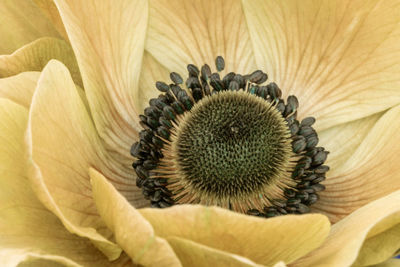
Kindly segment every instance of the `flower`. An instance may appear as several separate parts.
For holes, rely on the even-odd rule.
[[[128,265],[132,261],[147,266],[207,266],[213,263],[229,266],[281,265],[285,263],[301,266],[334,266],[369,265],[383,262],[398,252],[400,216],[399,142],[400,82],[399,75],[399,1],[393,1],[199,1],[89,1],[43,0],[34,5],[31,1],[3,2],[0,17],[8,20],[1,24],[0,33],[5,41],[1,45],[1,53],[8,53],[24,45],[12,54],[0,57],[0,124],[1,156],[0,201],[0,257],[5,265],[14,266],[25,260],[39,264],[50,261],[71,265]],[[186,64],[212,62],[216,55],[225,56],[227,68],[242,73],[261,69],[288,94],[296,94],[302,106],[298,117],[316,116],[320,141],[331,153],[329,159],[331,168],[325,184],[327,188],[313,208],[316,213],[298,216],[282,216],[266,220],[213,207],[183,205],[161,210],[142,208],[147,204],[134,184],[129,147],[136,141],[139,129],[137,116],[155,93],[154,81],[167,79],[169,71],[184,73]]]

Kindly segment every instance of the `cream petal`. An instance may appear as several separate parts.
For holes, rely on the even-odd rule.
[[[170,71],[174,71],[183,74],[187,74],[186,65],[190,63],[198,65],[208,64],[214,69],[215,58],[219,55],[224,57],[226,62],[226,72],[232,71],[242,73],[246,73],[255,70],[256,66],[246,22],[242,8],[242,3],[238,0],[231,0],[227,1],[219,0],[192,0],[188,1],[152,0],[150,3],[150,11],[149,26],[146,43],[146,49],[162,64]]]
[[[53,60],[44,68],[32,100],[27,137],[29,148],[29,154],[33,162],[33,167],[30,171],[31,182],[39,198],[47,208],[57,215],[69,231],[78,235],[88,238],[111,259],[116,259],[121,252],[120,248],[110,240],[112,234],[107,228],[98,213],[92,198],[88,170],[89,166],[97,166],[111,177],[118,183],[118,166],[111,165],[113,161],[105,152],[88,113],[65,66]]]
[[[323,146],[330,153],[326,162],[333,172],[342,166],[349,159],[365,138],[378,120],[383,114],[382,112],[361,119],[338,125],[332,127],[328,129],[318,132],[319,141],[319,145]]]
[[[349,266],[353,264],[356,266],[365,266],[382,262],[393,256],[396,251],[400,248],[400,190],[389,195],[366,205],[332,226],[332,229],[325,243],[320,247],[295,263],[294,266]]]
[[[125,199],[106,179],[103,175],[94,169],[90,169],[90,174],[94,199],[98,210],[108,227],[114,232],[116,241],[132,259],[136,263],[146,266],[182,266],[174,252],[166,240],[156,236],[150,223],[133,207]]]
[[[396,141],[400,139],[400,122],[398,119],[400,115],[400,105],[391,109],[381,116],[365,137],[362,142],[347,161],[343,164],[335,169],[329,170],[327,179],[324,183],[326,187],[325,191],[321,192],[320,199],[313,207],[314,211],[322,212],[328,216],[332,222],[335,222],[362,206],[374,200],[400,189],[400,166],[398,163],[400,159],[400,143]]]
[[[184,266],[198,267],[209,266],[215,265],[217,262],[219,267],[239,267],[262,266],[242,257],[199,244],[192,241],[181,238],[173,237],[167,239],[169,243],[177,254],[183,265]]]
[[[0,37],[2,41],[0,43],[0,54],[7,54],[11,53],[22,46],[44,36],[61,37],[54,28],[51,22],[46,18],[38,7],[31,1],[2,0],[0,3]]]
[[[25,108],[29,108],[34,90],[36,86],[38,80],[40,76],[40,72],[24,72],[17,75],[6,78],[0,79],[0,98],[6,98],[11,100],[16,103],[25,107]]]
[[[56,59],[64,63],[69,69],[73,79],[76,84],[82,87],[82,80],[76,60],[71,47],[66,41],[60,39],[48,37],[44,37],[34,41],[22,47],[10,55],[4,55],[0,56],[0,77],[6,77],[18,74],[22,72],[31,71],[41,71],[50,59]]]
[[[372,266],[375,267],[400,267],[400,259],[390,259],[382,263],[375,265]]]
[[[361,0],[331,1],[308,0],[304,1],[274,1],[253,0],[242,1],[258,67],[267,72],[274,81],[281,86],[286,95],[294,94],[298,96],[300,103],[299,116],[314,115],[319,119],[317,125],[321,130],[335,125],[367,116],[384,110],[400,103],[400,80],[396,74],[400,71],[400,50],[398,44],[400,40],[400,1]]]
[[[24,137],[28,119],[28,110],[24,107],[17,104],[7,99],[0,99],[0,201],[0,258],[1,266],[23,266],[19,263],[41,260],[54,263],[56,262],[72,266],[95,264],[97,266],[108,266],[108,261],[87,239],[83,239],[69,233],[57,218],[41,204],[30,187],[26,172],[28,161],[25,156],[26,152]]]
[[[138,92],[138,85],[148,17],[147,1],[135,0],[114,1],[110,0],[102,1],[85,1],[77,0],[71,1],[55,0],[79,64],[84,86],[95,124],[100,136],[108,148],[127,158],[125,162],[131,161],[129,154],[129,148],[137,138],[138,124],[138,114],[133,102]]]
[[[69,40],[69,39],[59,13],[55,4],[53,0],[33,0],[35,3],[41,10],[46,17],[52,22],[53,26],[58,32],[65,40]]]
[[[182,205],[164,209],[140,209],[141,214],[153,225],[156,234],[163,238],[177,237],[187,239],[212,248],[243,256],[259,264],[272,265],[280,261],[289,263],[318,247],[328,235],[330,226],[328,219],[324,215],[314,214],[296,216],[290,215],[266,219],[236,213],[225,209],[214,207],[207,207],[196,205]]]
[[[139,89],[137,96],[134,100],[138,111],[143,112],[144,108],[146,108],[150,99],[158,96],[160,93],[155,86],[156,81],[162,81],[169,82],[169,71],[163,66],[149,53],[146,50],[143,57],[143,62],[140,76]]]

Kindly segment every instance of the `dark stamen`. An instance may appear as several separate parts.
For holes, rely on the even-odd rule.
[[[222,71],[225,67],[225,62],[223,58],[224,57],[218,56],[217,55],[216,60],[215,62],[216,66],[218,72]]]

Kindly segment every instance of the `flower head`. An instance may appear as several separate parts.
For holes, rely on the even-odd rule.
[[[207,266],[216,263],[229,266],[281,265],[285,263],[300,266],[333,266],[368,265],[380,263],[398,253],[400,209],[399,128],[400,98],[399,1],[169,1],[110,1],[44,0],[40,1],[6,1],[0,5],[0,17],[8,20],[0,25],[0,34],[5,41],[0,46],[0,61],[0,139],[2,143],[0,170],[0,257],[6,265],[14,266],[24,261],[52,261],[74,266],[138,264],[146,266]],[[296,114],[300,121],[313,115],[320,146],[331,152],[327,161],[330,167],[318,202],[311,206],[311,214],[258,218],[216,207],[183,204],[164,209],[144,208],[150,205],[137,186],[130,153],[131,145],[141,139],[141,115],[158,95],[156,81],[167,81],[171,71],[174,83],[180,85],[179,76],[184,74],[189,63],[199,66],[212,62],[219,54],[226,60],[223,65],[219,57],[216,66],[224,78],[229,71],[246,74],[259,70],[268,74],[268,81],[280,85],[283,100],[295,94],[301,106]],[[170,141],[172,152],[187,153],[189,158],[199,156],[184,146],[197,136],[198,130],[191,132],[197,114],[182,116],[181,127]],[[250,94],[222,92],[196,102],[195,112],[215,109],[215,99],[226,105],[232,95],[246,97],[242,105],[252,101],[266,112],[269,104]],[[176,158],[166,157],[164,163],[176,164],[174,172],[186,175],[186,185],[202,189],[202,182],[189,181],[192,171],[199,171],[198,177],[207,170],[192,170]],[[269,144],[289,153],[282,122],[276,110],[269,115],[283,131],[275,143]],[[221,129],[235,138],[244,128],[245,119]],[[296,152],[291,141],[292,151],[278,163],[290,169],[286,162]],[[217,88],[223,81],[215,76],[211,80]],[[270,166],[268,171],[282,177],[282,173]],[[193,104],[201,92],[194,90]],[[209,170],[225,179],[218,169]],[[303,138],[295,148],[302,148],[305,143]],[[205,194],[197,194],[201,205]],[[261,81],[266,77],[257,73]]]

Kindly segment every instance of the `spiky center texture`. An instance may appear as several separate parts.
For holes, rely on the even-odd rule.
[[[289,130],[286,122],[274,106],[261,98],[243,91],[224,91],[202,99],[191,111],[185,114],[180,123],[177,132],[176,138],[173,142],[173,152],[176,156],[176,164],[185,181],[197,194],[206,195],[215,199],[236,198],[251,195],[255,192],[262,192],[265,186],[273,183],[290,170],[289,161],[293,155],[290,140]]]

